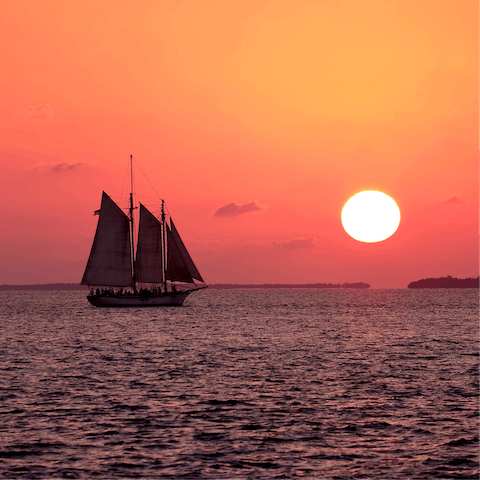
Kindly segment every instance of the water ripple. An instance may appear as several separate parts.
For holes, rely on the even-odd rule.
[[[354,291],[270,290],[246,291],[207,291],[193,298],[184,308],[110,310],[89,308],[82,292],[0,292],[1,335],[0,340],[0,476],[4,478],[128,478],[132,477],[217,478],[478,478],[478,295],[473,290],[390,290]]]

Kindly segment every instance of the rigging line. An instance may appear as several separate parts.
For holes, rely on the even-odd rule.
[[[132,178],[132,193],[134,198],[136,198],[136,185],[135,181],[136,181],[135,177],[135,173],[133,169],[132,170],[131,174]]]
[[[161,198],[149,180],[134,157],[133,156],[133,161],[134,159],[135,163],[141,172],[144,176],[147,181],[159,199],[161,200]]]
[[[151,199],[158,200],[160,200],[156,197],[153,197],[145,195],[141,195],[137,194],[136,196],[138,197]]]
[[[166,203],[165,202],[164,207],[166,218],[169,217],[171,220],[171,217],[172,219],[171,214],[167,206],[166,207]]]
[[[128,172],[128,166],[125,172],[125,175],[122,188],[120,196],[121,198],[123,195],[123,193],[125,185]]]

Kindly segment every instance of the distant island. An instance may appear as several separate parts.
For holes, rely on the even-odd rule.
[[[51,284],[43,284],[21,285],[0,285],[0,290],[88,290],[88,286],[78,284],[70,283],[53,283]]]
[[[367,289],[371,287],[368,283],[359,282],[353,283],[334,284],[330,283],[302,284],[215,284],[209,285],[209,288],[214,289],[251,289],[294,288],[317,288],[330,289],[334,288],[355,289]],[[23,285],[0,285],[0,290],[88,290],[88,286],[71,283],[53,283],[51,284]]]
[[[476,277],[460,279],[450,276],[445,277],[435,278],[427,278],[412,282],[408,286],[409,289],[436,288],[479,288],[479,279],[480,278]]]
[[[285,289],[292,289],[296,288],[303,289],[338,289],[342,288],[351,289],[367,289],[371,287],[368,283],[358,282],[356,283],[351,283],[335,284],[329,283],[301,284],[215,284],[209,285],[209,288],[214,289]]]

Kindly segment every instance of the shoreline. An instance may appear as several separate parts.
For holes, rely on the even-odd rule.
[[[307,289],[343,289],[347,288],[358,289],[366,289],[370,288],[370,284],[358,282],[360,283],[328,284],[321,283],[315,284],[214,284],[208,285],[209,289],[281,289],[290,289],[294,288]],[[89,290],[88,286],[84,285],[69,283],[52,283],[50,284],[39,284],[17,285],[12,285],[4,284],[0,285],[0,290],[6,291],[17,290]]]
[[[356,282],[354,283],[316,283],[294,284],[225,284],[221,283],[208,285],[209,289],[216,290],[245,289],[338,289],[354,289],[358,290],[371,289],[380,289],[382,290],[390,288],[371,288],[370,284],[362,282]],[[396,288],[397,289],[438,289],[479,288],[479,279],[475,277],[461,279],[449,277],[441,277],[439,278],[431,278],[419,280],[409,283],[408,286]],[[4,284],[0,285],[0,291],[23,291],[27,290],[36,291],[81,291],[89,291],[88,286],[74,283],[48,283],[46,284],[34,284],[16,285]]]

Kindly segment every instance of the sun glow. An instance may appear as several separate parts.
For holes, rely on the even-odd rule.
[[[342,225],[347,233],[356,240],[368,243],[380,242],[390,237],[398,228],[400,221],[400,211],[397,205],[393,199],[384,193],[377,191],[362,191],[351,197],[346,203],[343,208],[341,216]]]

